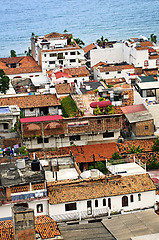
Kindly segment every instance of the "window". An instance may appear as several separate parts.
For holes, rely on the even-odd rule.
[[[55,64],[55,61],[49,61],[49,64]]]
[[[106,119],[107,122],[110,122],[110,119]]]
[[[8,123],[3,123],[3,127],[4,129],[8,129]]]
[[[91,200],[87,201],[87,208],[90,208],[91,206]]]
[[[37,213],[39,213],[43,212],[43,204],[38,204],[36,205],[37,211]]]
[[[30,112],[33,112],[34,110],[34,108],[30,108]]]
[[[104,73],[107,75],[110,73],[108,72]]]
[[[76,141],[80,140],[80,135],[73,135],[75,136],[71,136],[69,137],[70,141]]]
[[[101,120],[97,120],[97,124],[101,124]]]
[[[50,57],[56,57],[57,55],[57,53],[52,53],[51,52]]]
[[[28,76],[31,77],[33,77],[33,75]]]
[[[148,60],[145,60],[144,63],[145,68],[147,66],[149,66]]]
[[[65,55],[68,55],[68,52],[65,52]]]
[[[70,52],[70,55],[76,55],[76,52]]]
[[[121,74],[121,71],[117,71],[118,74]]]
[[[43,143],[43,139],[40,137],[41,138],[37,138],[37,143],[39,144]]]
[[[103,199],[103,206],[106,206],[106,199]]]
[[[159,66],[159,59],[157,59],[156,62],[156,66]]]
[[[134,202],[134,199],[133,195],[130,195],[130,202]]]
[[[141,201],[141,194],[139,192],[138,197],[138,201]]]
[[[119,118],[115,118],[115,121],[118,122],[119,122]]]
[[[35,75],[35,77],[39,77],[39,75]]]
[[[97,209],[98,205],[98,200],[95,200],[95,206]]]
[[[123,196],[122,199],[122,207],[124,207],[128,206],[128,197],[127,196]]]
[[[111,198],[108,198],[108,206],[110,210],[111,208]]]
[[[44,54],[44,57],[46,57],[46,54]]]
[[[76,62],[76,59],[70,59],[70,63],[75,62]]]
[[[107,132],[103,133],[103,138],[115,137],[114,136],[114,132]]]
[[[65,204],[65,211],[70,211],[77,210],[77,208],[76,203],[68,203],[70,204]]]
[[[49,138],[44,138],[44,143],[49,143]]]
[[[148,130],[150,128],[147,126],[145,126],[145,130]]]
[[[61,64],[63,64],[63,60],[59,60],[59,64],[63,65]]]

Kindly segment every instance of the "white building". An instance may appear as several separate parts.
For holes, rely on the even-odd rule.
[[[36,37],[32,36],[31,41],[32,55],[37,62],[42,68],[42,70],[45,76],[47,70],[59,68],[61,66],[66,67],[64,68],[73,67],[77,67],[81,66],[80,59],[83,52],[76,42],[75,41],[72,36],[72,34],[61,34],[54,32],[44,36]]]
[[[49,209],[50,216],[57,221],[67,221],[73,219],[81,220],[81,219],[103,215],[107,216],[108,215],[113,212],[130,211],[137,209],[141,209],[153,207],[155,202],[155,187],[151,179],[148,174],[141,174],[137,175],[126,176],[122,177],[118,175],[114,176],[105,176],[100,178],[90,179],[85,179],[67,182],[63,181],[59,182],[52,182],[48,183]]]

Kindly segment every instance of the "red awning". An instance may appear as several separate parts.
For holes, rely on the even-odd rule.
[[[112,105],[111,101],[109,100],[107,101],[102,101],[96,102],[92,102],[90,105],[91,108],[96,108],[98,105],[101,109],[103,107],[107,107],[108,105]]]

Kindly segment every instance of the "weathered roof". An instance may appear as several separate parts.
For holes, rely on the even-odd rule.
[[[60,71],[58,72],[53,73],[55,74],[56,79],[63,77],[70,78],[70,76],[66,73]]]
[[[133,113],[142,111],[146,111],[147,110],[143,104],[139,104],[137,105],[127,106],[121,107],[122,112],[125,114]]]
[[[42,70],[41,68],[31,56],[22,56],[24,57],[20,57],[4,58],[0,58],[0,68],[3,69],[6,75],[20,74],[27,73],[42,72]],[[12,68],[7,66],[7,65],[12,64],[17,64],[18,62],[19,66],[16,68]]]
[[[41,216],[35,217],[35,231],[40,234],[41,238],[44,239],[48,239],[53,238],[56,236],[60,236],[60,233],[57,226],[56,222],[50,217],[46,215]],[[11,220],[7,220],[5,221],[0,221],[0,239],[3,240],[15,240],[14,235],[13,225],[13,221]],[[61,239],[60,237],[59,239]]]
[[[57,94],[61,95],[59,94],[70,94],[71,93],[71,89],[69,84],[65,83],[63,84],[59,84],[55,85],[55,90],[56,88]]]
[[[89,76],[89,72],[86,67],[78,67],[76,68],[65,68],[63,71],[69,75],[73,77],[84,76]]]
[[[153,116],[146,110],[147,111],[143,111],[131,113],[125,114],[126,117],[130,124],[131,123],[142,122],[144,121],[153,120]]]
[[[154,184],[152,180],[148,174],[138,174],[140,175],[122,176],[124,177],[116,176],[105,176],[100,178],[94,179],[71,180],[67,181],[51,182],[47,183],[48,188],[49,204],[56,204],[74,201],[78,201],[83,200],[99,198],[113,196],[129,194],[134,193],[151,191],[156,189]]]
[[[132,65],[126,64],[128,65],[123,64],[125,65],[115,65],[111,64],[113,65],[104,66],[100,66],[97,68],[101,71],[99,72],[105,72],[109,71],[107,72],[114,71],[121,71],[127,69],[134,69],[134,66]]]
[[[0,99],[0,106],[15,105],[22,109],[30,108],[41,107],[50,106],[54,106],[61,105],[60,101],[61,100],[57,99],[56,95],[52,94],[50,95],[29,95],[25,96],[9,97],[5,97]]]

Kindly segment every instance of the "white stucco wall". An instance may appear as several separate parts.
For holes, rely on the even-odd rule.
[[[133,193],[134,201],[135,202],[130,202],[130,196],[131,194],[121,195],[119,196],[105,197],[106,201],[106,205],[107,206],[103,207],[103,198],[98,198],[98,207],[95,207],[95,200],[97,199],[89,199],[92,203],[92,211],[105,212],[105,214],[106,214],[108,206],[108,198],[112,199],[111,200],[111,212],[119,212],[122,210],[127,211],[131,211],[137,209],[141,209],[153,207],[155,203],[155,191],[151,191],[147,192],[141,192],[141,201],[138,200],[138,193]],[[77,201],[77,210],[69,211],[65,211],[65,204],[67,203],[56,204],[52,204],[54,205],[49,204],[49,211],[50,215],[53,219],[58,220],[66,219],[68,220],[75,217],[75,216],[80,218],[80,214],[82,214],[82,216],[85,211],[86,216],[87,214],[87,201],[89,200],[85,200],[81,201]],[[128,206],[126,207],[122,207],[122,197],[127,195],[128,199]]]

